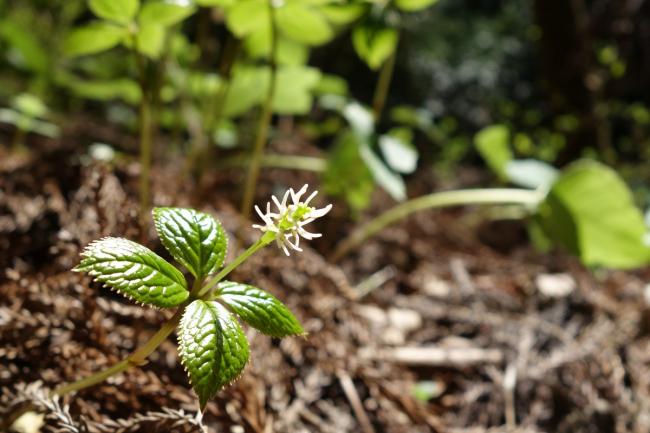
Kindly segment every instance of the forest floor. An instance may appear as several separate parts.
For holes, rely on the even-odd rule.
[[[646,287],[650,271],[624,272],[589,271],[563,253],[541,254],[528,245],[522,225],[511,221],[490,222],[474,208],[419,213],[385,230],[335,265],[325,257],[354,226],[340,205],[314,230],[325,233],[322,239],[289,258],[273,247],[261,251],[237,270],[231,278],[265,288],[287,304],[303,323],[309,337],[277,340],[249,331],[252,358],[240,379],[209,403],[200,423],[197,417],[197,402],[176,353],[176,343],[171,337],[150,358],[149,363],[56,402],[47,398],[47,390],[110,366],[147,339],[170,313],[138,306],[69,269],[78,263],[80,250],[90,241],[110,234],[140,241],[167,258],[153,228],[141,231],[137,222],[137,163],[126,161],[110,165],[84,160],[75,148],[44,143],[33,146],[29,154],[0,154],[0,419],[6,422],[26,404],[45,415],[45,431],[78,432],[194,432],[207,428],[211,432],[364,432],[650,432],[650,304]],[[153,202],[157,205],[191,206],[217,216],[231,236],[230,260],[241,250],[232,234],[245,229],[244,246],[254,241],[256,234],[237,214],[241,176],[228,170],[206,176],[200,187],[183,181],[179,162],[154,167]],[[257,194],[258,203],[288,187],[319,183],[313,174],[267,168],[263,170]],[[438,187],[425,170],[408,181],[412,194],[429,192]],[[388,197],[377,191],[369,216],[391,207]],[[425,391],[428,400],[415,396]]]

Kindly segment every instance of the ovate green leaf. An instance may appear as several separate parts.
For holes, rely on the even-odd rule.
[[[165,36],[165,27],[159,24],[152,22],[142,23],[139,29],[136,38],[137,50],[141,53],[154,60],[159,58],[163,51]]]
[[[144,4],[139,14],[138,20],[141,24],[152,23],[162,26],[169,27],[181,22],[191,15],[196,11],[196,7],[190,4],[185,5],[161,2],[153,2]]]
[[[507,164],[514,158],[510,146],[510,133],[508,129],[505,125],[492,125],[481,130],[475,135],[474,140],[476,148],[491,170],[503,180],[507,180],[506,168]]]
[[[183,275],[174,267],[152,251],[141,245],[125,239],[109,237],[90,243],[82,253],[83,258],[81,262],[74,270],[80,272],[88,272],[94,279],[118,291],[139,303],[153,305],[159,307],[173,307],[179,305],[188,298],[189,294]]]
[[[232,282],[223,282],[219,284],[217,293],[220,299],[245,322],[265,334],[276,337],[281,337],[304,334],[304,330],[292,312],[277,299],[267,292],[253,286]]]
[[[236,379],[245,366],[249,356],[249,347],[245,336],[237,322],[224,307],[217,302],[208,302],[201,300],[195,300],[185,310],[179,329],[179,351],[182,362],[187,370],[194,390],[199,398],[201,410],[217,392],[220,388]]]
[[[412,143],[412,132],[407,128],[394,128],[390,133],[379,136],[379,145],[385,160],[391,169],[399,173],[408,174],[413,173],[417,167],[418,155],[417,149]]]
[[[128,30],[124,27],[102,22],[95,22],[83,27],[78,28],[72,31],[66,38],[63,45],[65,54],[70,57],[92,54],[104,51],[119,45],[128,35]]]
[[[644,242],[647,231],[641,212],[634,204],[631,193],[626,185],[614,170],[595,162],[579,162],[569,167],[553,185],[547,197],[539,206],[537,219],[547,236],[581,258],[586,265],[616,268],[634,268],[650,262],[650,249]]]
[[[139,6],[139,0],[89,0],[89,6],[93,13],[99,17],[107,20],[111,20],[123,24],[127,24],[134,18]]]
[[[310,45],[320,45],[330,40],[334,34],[329,24],[324,16],[315,8],[310,7],[308,4],[297,2],[288,3],[276,10],[275,17],[278,28],[285,36],[296,41]]]
[[[407,12],[413,12],[417,11],[422,10],[433,5],[439,1],[437,0],[395,0],[395,5],[397,8]]]
[[[243,37],[261,27],[269,24],[270,20],[268,4],[267,0],[239,0],[233,6],[229,8],[226,20],[227,25],[234,34],[239,37]]]
[[[312,92],[320,78],[320,71],[316,68],[300,66],[283,66],[278,70],[277,77],[277,81],[273,97],[273,111],[280,114],[305,114],[312,108],[313,96]]]
[[[352,40],[354,48],[361,59],[371,68],[376,70],[393,54],[397,46],[398,40],[398,34],[396,29],[371,25],[360,25],[355,27],[352,33]]]
[[[196,278],[202,278],[214,272],[223,265],[227,248],[227,236],[220,223],[210,215],[190,209],[174,208],[154,208],[153,215],[156,229],[164,246],[179,263],[183,264]]]
[[[361,157],[359,149],[359,135],[347,130],[342,132],[337,141],[330,151],[327,160],[327,166],[323,180],[326,193],[330,195],[344,198],[354,213],[358,213],[368,206],[375,186],[372,175]]]

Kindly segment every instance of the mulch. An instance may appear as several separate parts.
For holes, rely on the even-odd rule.
[[[78,379],[117,362],[150,336],[171,312],[141,307],[69,270],[77,263],[79,251],[91,240],[110,235],[141,241],[164,257],[168,257],[151,227],[141,231],[137,222],[137,164],[126,158],[109,165],[82,158],[78,150],[61,145],[36,148],[29,154],[0,154],[0,417],[5,423],[24,408],[44,415],[42,432],[364,432],[650,432],[650,319],[646,283],[650,272],[589,271],[564,253],[540,254],[512,234],[523,232],[516,222],[485,223],[478,209],[421,212],[384,231],[337,264],[326,259],[336,242],[354,227],[341,204],[317,228],[325,237],[288,258],[274,247],[263,250],[237,269],[230,278],[264,287],[294,310],[309,334],[306,338],[272,339],[248,329],[252,358],[240,380],[220,392],[202,415],[176,354],[175,338],[168,339],[142,368],[133,368],[98,385],[60,399],[49,399],[46,392],[62,383]],[[237,212],[239,173],[227,170],[209,174],[200,185],[184,179],[182,168],[171,164],[154,168],[153,202],[157,205],[192,206],[218,217],[231,235],[229,259],[257,236]],[[259,183],[259,203],[272,193],[318,181],[312,174],[265,169]],[[571,291],[557,295],[540,290],[539,276],[559,276],[574,282]],[[410,180],[410,190],[421,193],[436,187],[427,171]],[[392,204],[386,196],[377,191],[367,215],[375,215]],[[416,398],[417,391],[427,388],[427,398]],[[233,234],[244,233],[240,243]]]

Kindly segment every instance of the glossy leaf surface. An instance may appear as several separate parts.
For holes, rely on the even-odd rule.
[[[267,335],[278,337],[303,334],[304,330],[294,315],[287,307],[271,294],[254,286],[232,282],[224,282],[219,284],[218,293],[220,299],[246,323]]]
[[[179,351],[182,362],[188,373],[194,390],[199,398],[202,410],[209,400],[217,393],[220,388],[236,379],[244,368],[249,357],[249,347],[245,335],[237,322],[226,309],[219,303],[196,300],[187,307],[182,318],[179,329]]]
[[[92,276],[94,280],[105,284],[139,303],[152,305],[165,308],[177,306],[187,299],[189,295],[183,275],[174,267],[148,248],[126,239],[109,237],[93,242],[87,246],[82,254],[83,258],[80,264],[76,267],[75,271],[86,272]]]

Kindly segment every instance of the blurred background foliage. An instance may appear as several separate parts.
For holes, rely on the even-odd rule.
[[[182,0],[170,1],[0,0],[0,127],[12,134],[16,146],[30,134],[55,137],[72,124],[91,118],[135,133],[143,98],[153,106],[153,135],[168,137],[168,145],[157,153],[182,151],[194,171],[206,169],[195,165],[207,154],[251,148],[256,117],[269,91],[271,70],[277,72],[271,110],[276,116],[296,118],[295,129],[321,147],[336,164],[306,166],[324,173],[328,192],[344,196],[354,214],[368,205],[368,194],[377,182],[397,201],[406,197],[403,179],[418,168],[431,169],[442,179],[452,177],[459,164],[483,165],[475,134],[487,127],[500,127],[514,158],[533,158],[560,167],[586,156],[614,165],[636,187],[639,200],[646,206],[647,165],[650,113],[648,106],[650,71],[650,1],[573,0],[285,0],[277,3],[272,16],[265,0]],[[117,150],[129,153],[120,142],[110,142]]]

